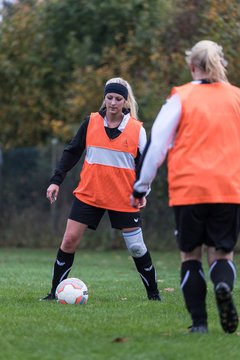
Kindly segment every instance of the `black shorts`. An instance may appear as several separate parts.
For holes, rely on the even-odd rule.
[[[176,236],[179,249],[184,252],[192,252],[195,248],[204,244],[215,247],[218,250],[222,250],[227,253],[233,251],[237,241],[240,229],[240,204],[219,204],[200,204],[176,206],[172,209],[174,209],[176,225]]]
[[[137,227],[141,227],[141,221],[140,212],[122,212],[110,210],[105,209],[89,205],[75,198],[73,202],[71,210],[69,215],[69,219],[85,224],[91,229],[96,230],[105,212],[108,211],[108,215],[111,223],[112,228],[120,229],[127,228]]]

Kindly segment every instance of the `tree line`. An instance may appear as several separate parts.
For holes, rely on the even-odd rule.
[[[90,0],[19,0],[13,3],[5,0],[1,11],[0,30],[0,97],[1,101],[0,122],[1,126],[0,144],[5,148],[42,145],[48,143],[51,138],[55,137],[64,142],[69,140],[84,117],[92,111],[97,111],[102,101],[104,84],[110,77],[121,76],[127,79],[132,86],[139,105],[139,115],[148,132],[156,115],[169,93],[172,86],[181,84],[191,79],[185,64],[184,51],[201,39],[211,39],[221,44],[229,61],[229,80],[239,86],[240,65],[238,58],[240,51],[240,10],[239,1],[207,0]]]

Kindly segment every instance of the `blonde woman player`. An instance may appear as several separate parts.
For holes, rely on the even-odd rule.
[[[226,76],[226,62],[221,46],[212,41],[204,40],[199,42],[190,50],[186,52],[186,60],[192,75],[193,81],[185,85],[173,88],[171,95],[160,111],[153,125],[151,133],[151,139],[148,143],[144,154],[134,187],[133,195],[131,199],[132,205],[136,208],[143,200],[148,188],[155,176],[158,168],[163,162],[168,151],[168,168],[169,202],[175,212],[177,241],[181,254],[181,286],[187,309],[193,321],[189,332],[207,333],[208,329],[206,302],[207,289],[202,264],[202,255],[203,245],[207,246],[210,277],[214,286],[214,290],[222,327],[225,332],[232,333],[236,331],[238,324],[238,317],[236,308],[233,301],[232,294],[236,272],[233,260],[233,251],[237,241],[240,225],[240,89],[230,84]]]
[[[144,206],[146,201],[144,197],[143,204],[134,210],[130,204],[129,199],[136,176],[135,169],[146,142],[146,134],[141,122],[136,119],[137,113],[137,105],[131,88],[127,81],[121,78],[113,78],[108,81],[104,89],[104,100],[100,111],[93,113],[84,120],[74,138],[64,151],[61,159],[50,181],[50,185],[47,190],[47,197],[52,204],[57,199],[60,185],[63,181],[66,174],[79,160],[84,150],[86,151],[83,167],[80,176],[80,181],[74,192],[74,199],[67,223],[66,230],[54,264],[51,292],[41,300],[55,300],[55,289],[61,281],[67,277],[72,267],[75,252],[87,228],[96,230],[105,211],[107,211],[112,227],[121,230],[127,247],[133,259],[147,292],[148,300],[161,300],[157,286],[155,270],[148,250],[144,241],[141,226],[140,208]]]

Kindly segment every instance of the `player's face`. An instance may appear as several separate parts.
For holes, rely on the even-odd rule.
[[[121,113],[125,103],[125,100],[123,96],[119,94],[115,93],[108,93],[105,97],[105,102],[107,111],[109,114],[113,114],[115,115],[119,113]]]

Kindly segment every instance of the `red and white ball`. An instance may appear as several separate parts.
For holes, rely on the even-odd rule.
[[[88,290],[86,285],[82,280],[75,278],[68,278],[64,280],[58,285],[58,286],[56,290],[56,300],[62,304],[84,304],[87,302],[88,298]]]

